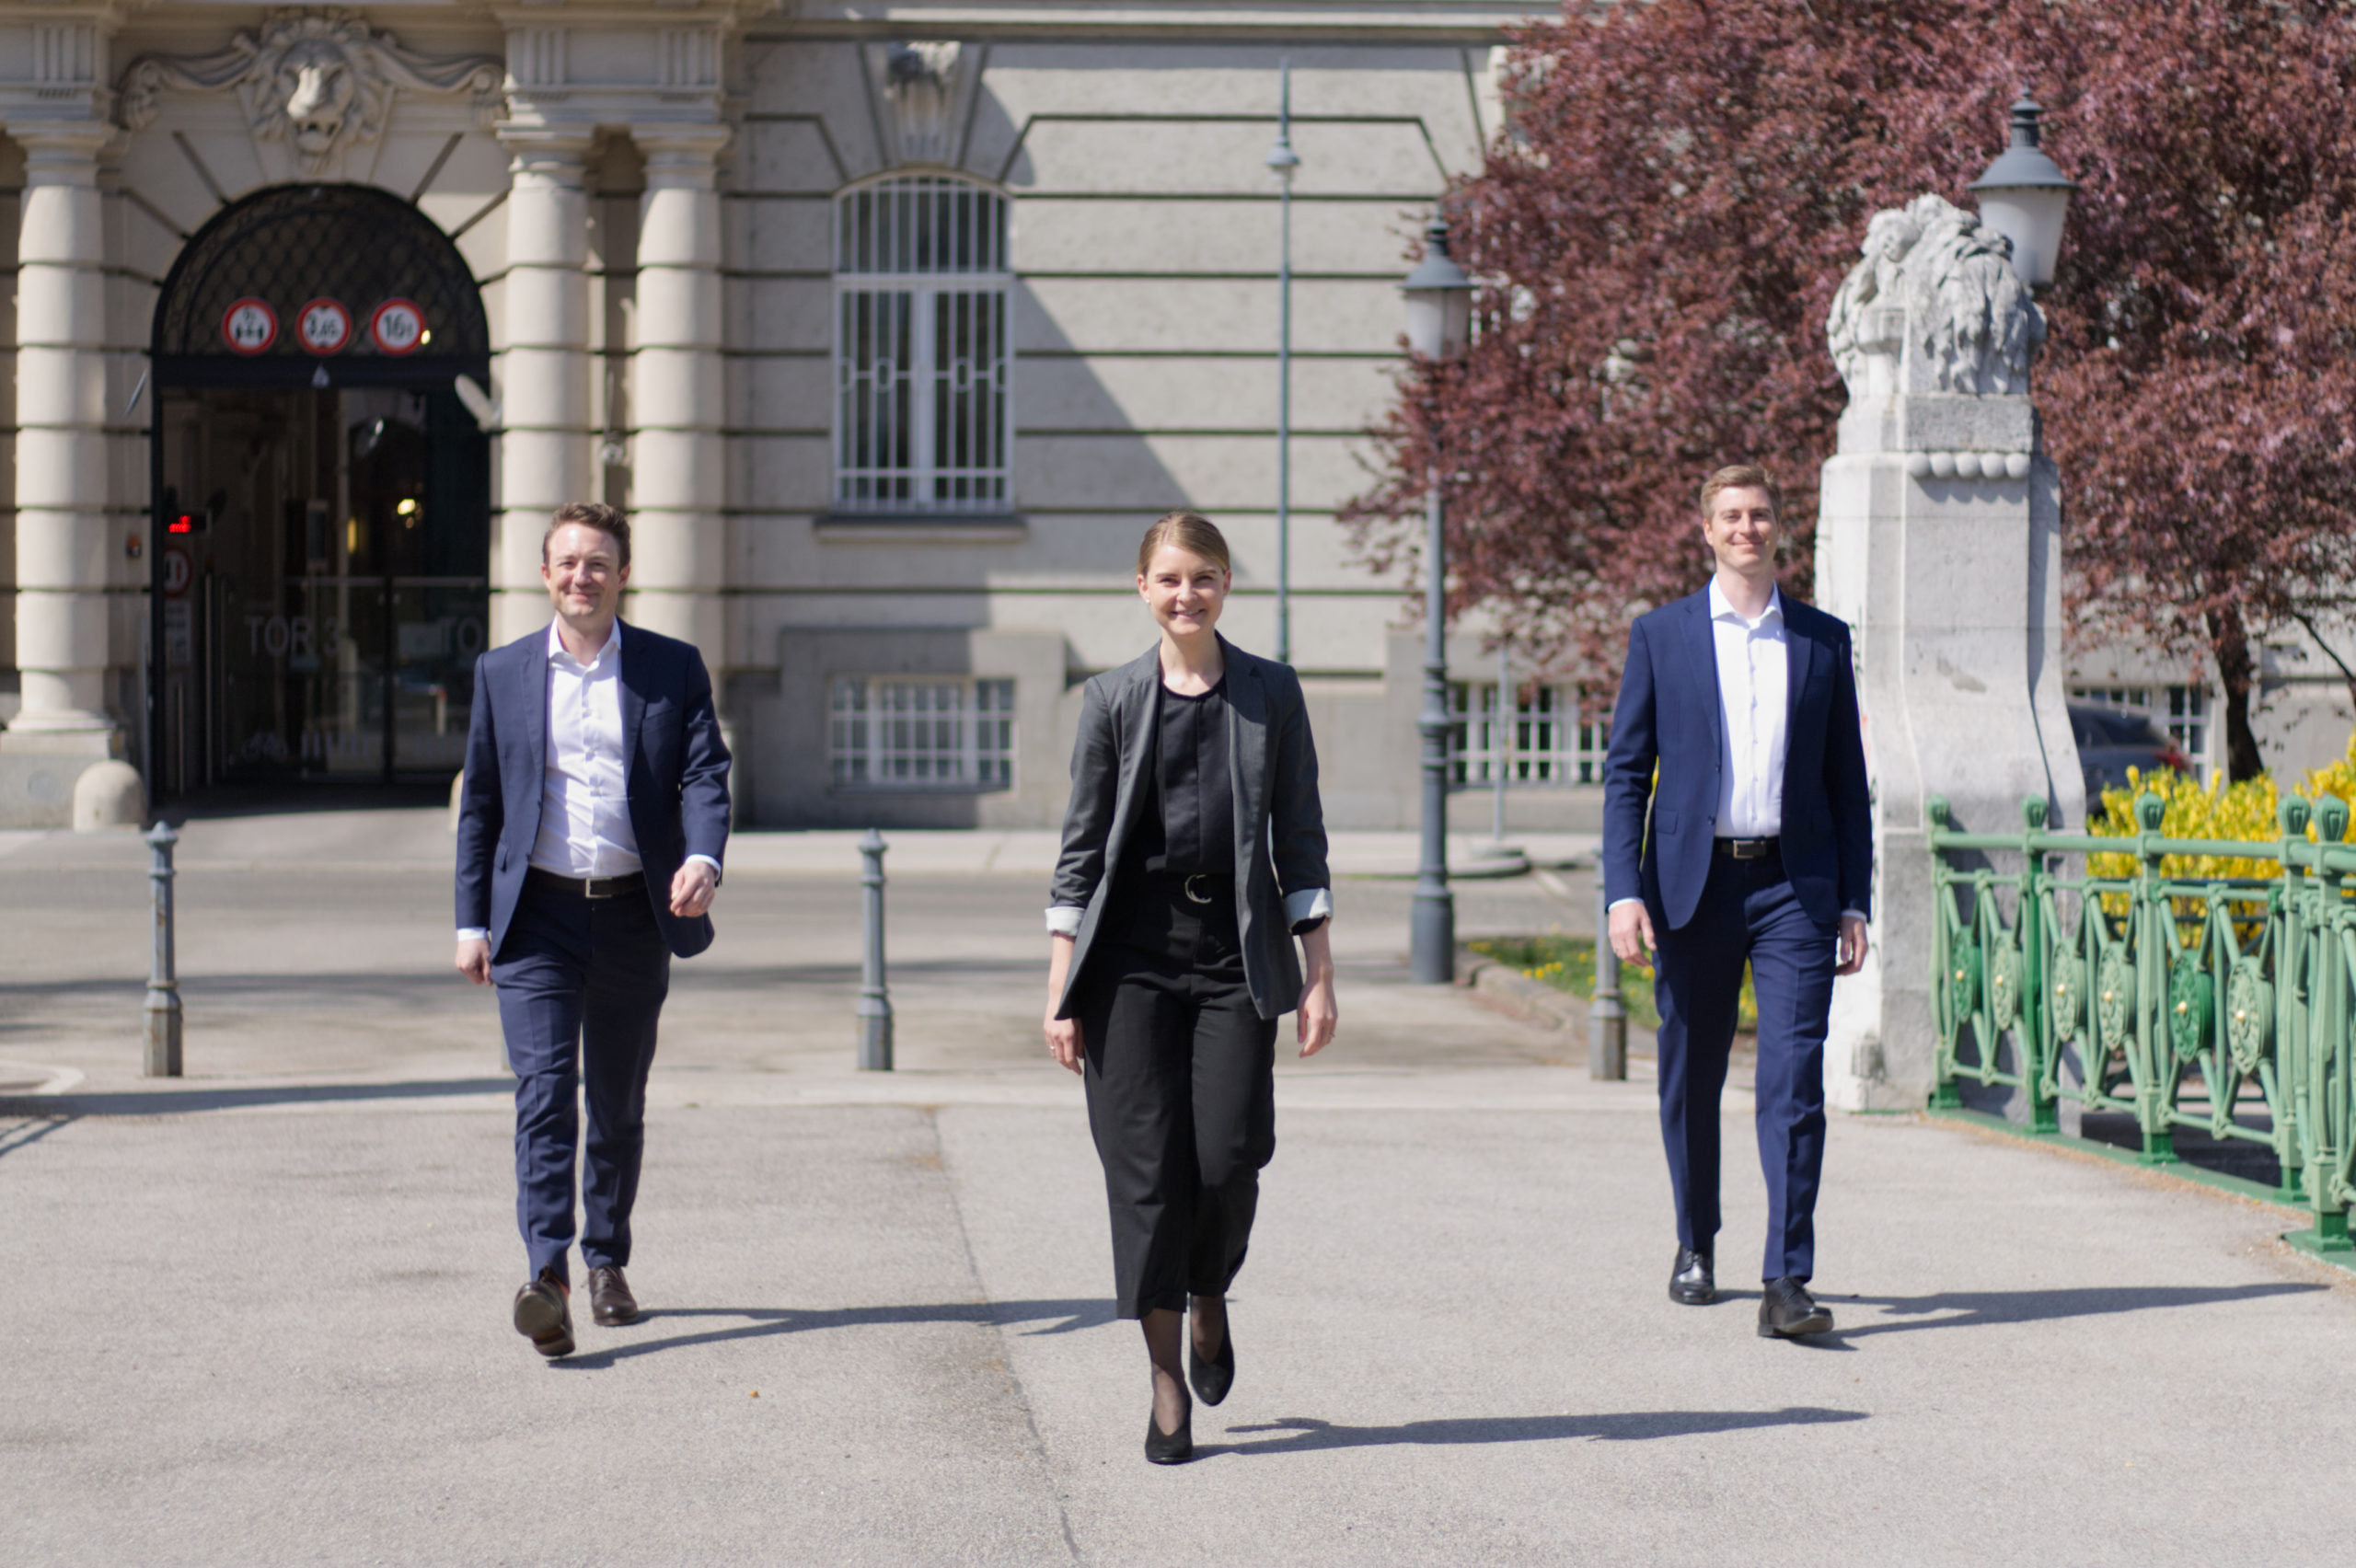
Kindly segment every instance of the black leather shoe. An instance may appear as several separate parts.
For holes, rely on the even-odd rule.
[[[1830,1332],[1833,1327],[1833,1316],[1812,1298],[1801,1279],[1787,1276],[1765,1284],[1759,1316],[1759,1334],[1762,1337],[1792,1338]]]
[[[1196,1349],[1190,1334],[1188,1348],[1188,1378],[1195,1395],[1207,1405],[1217,1406],[1226,1398],[1232,1385],[1235,1368],[1230,1321],[1223,1326],[1222,1343],[1218,1357],[1206,1359]]]
[[[639,1304],[630,1291],[620,1268],[617,1266],[600,1266],[590,1270],[588,1286],[594,1321],[602,1326],[617,1326],[635,1322],[641,1316]]]
[[[1679,1247],[1668,1292],[1672,1300],[1684,1305],[1705,1305],[1713,1303],[1716,1298],[1711,1253]]]
[[[530,1339],[535,1349],[545,1357],[557,1358],[572,1354],[575,1347],[569,1310],[569,1293],[551,1264],[519,1290],[513,1305],[513,1320],[517,1331]]]
[[[1174,1465],[1188,1461],[1193,1456],[1191,1405],[1175,1432],[1164,1435],[1151,1411],[1149,1415],[1149,1427],[1144,1447],[1145,1457],[1149,1462],[1160,1465]]]

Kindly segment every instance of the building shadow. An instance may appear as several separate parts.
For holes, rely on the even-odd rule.
[[[1196,1446],[1197,1456],[1288,1454],[1328,1449],[1387,1446],[1455,1446],[1566,1440],[1632,1441],[1715,1434],[1767,1427],[1844,1424],[1867,1419],[1867,1412],[1815,1407],[1787,1407],[1770,1411],[1681,1411],[1436,1419],[1383,1426],[1351,1426],[1304,1416],[1229,1427],[1229,1435],[1268,1433],[1283,1435],[1253,1442]]]
[[[663,1352],[831,1329],[942,1323],[965,1323],[1018,1329],[1027,1336],[1068,1333],[1114,1322],[1114,1303],[1107,1298],[892,1305],[827,1309],[740,1308],[648,1309],[633,1327],[710,1320],[733,1320],[733,1326],[666,1334],[558,1359],[549,1365],[558,1369],[599,1370],[627,1360]]]
[[[69,1118],[83,1116],[148,1116],[292,1103],[388,1101],[513,1092],[514,1078],[503,1077],[421,1080],[393,1083],[316,1084],[6,1097],[0,1097],[0,1115]]]

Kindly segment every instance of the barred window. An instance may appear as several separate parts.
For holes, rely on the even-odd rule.
[[[1510,786],[1559,786],[1601,783],[1610,726],[1598,703],[1588,704],[1576,686],[1528,686],[1517,687],[1508,711],[1500,708],[1497,683],[1451,682],[1450,778],[1458,786],[1491,786],[1502,769]]]
[[[2195,685],[2171,685],[2156,688],[2142,686],[2078,686],[2071,689],[2071,699],[2128,710],[2149,718],[2192,764],[2195,776],[2205,782],[2213,771],[2208,750],[2211,717],[2206,686]]]
[[[833,782],[837,786],[907,789],[1011,789],[1014,751],[1014,682],[1010,679],[957,680],[837,677],[832,687],[829,747]]]
[[[968,181],[941,174],[890,178],[847,192],[837,202],[836,506],[845,512],[999,512],[1011,505],[1010,474],[1008,205],[1005,197]]]

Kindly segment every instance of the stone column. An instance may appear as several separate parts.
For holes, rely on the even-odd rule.
[[[111,128],[86,121],[50,126],[18,123],[10,128],[26,155],[17,289],[17,580],[16,631],[22,707],[0,742],[0,825],[64,825],[69,821],[75,783],[86,767],[121,755],[123,732],[108,709],[110,536],[106,421],[104,245],[98,162]]]
[[[507,269],[502,305],[500,509],[493,544],[492,635],[496,645],[544,625],[550,612],[540,577],[539,544],[549,514],[567,502],[595,499],[590,421],[592,371],[588,344],[587,224],[584,165],[590,141],[588,132],[510,128],[500,133],[511,151]]]
[[[1823,473],[1815,571],[1819,604],[1854,627],[1874,805],[1875,894],[1872,951],[1863,973],[1836,982],[1825,1069],[1829,1102],[1853,1110],[1921,1110],[1931,1090],[1935,1038],[1930,999],[1933,896],[1925,801],[1944,796],[1958,826],[1979,832],[2019,833],[2025,797],[2045,801],[2050,822],[2075,829],[2085,820],[2082,775],[2066,712],[2060,630],[2059,473],[2042,451],[2027,372],[2045,329],[2011,267],[2002,237],[1935,196],[1874,217],[1862,260],[1835,297],[1829,335],[1852,398]]]
[[[725,474],[720,202],[715,165],[730,133],[725,126],[700,124],[635,129],[632,135],[644,157],[646,184],[639,236],[631,408],[634,425],[632,617],[648,628],[699,644],[715,674],[730,663],[721,589],[725,579]]]

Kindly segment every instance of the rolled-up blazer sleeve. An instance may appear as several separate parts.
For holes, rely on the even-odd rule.
[[[1270,807],[1271,851],[1288,925],[1331,914],[1332,903],[1327,836],[1322,818],[1318,760],[1303,694],[1293,672],[1279,665],[1286,686],[1277,730],[1271,747]]]
[[[1079,912],[1086,908],[1104,873],[1107,843],[1114,821],[1119,772],[1118,744],[1109,700],[1100,676],[1085,685],[1079,727],[1071,765],[1072,785],[1058,858],[1051,882],[1050,928],[1068,935],[1078,932]]]

